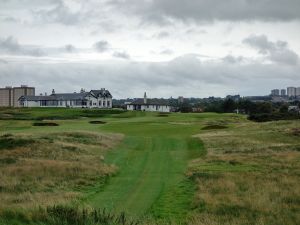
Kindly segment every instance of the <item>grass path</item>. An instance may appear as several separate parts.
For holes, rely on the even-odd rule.
[[[116,164],[119,168],[119,172],[115,177],[111,178],[108,184],[102,189],[97,190],[88,197],[87,203],[95,207],[105,208],[119,212],[124,211],[134,216],[153,216],[156,218],[182,219],[189,208],[188,204],[192,197],[192,187],[185,179],[184,173],[186,170],[187,162],[191,155],[195,155],[195,151],[200,154],[203,149],[202,143],[199,140],[194,146],[189,144],[192,138],[188,134],[180,135],[182,131],[174,132],[175,126],[170,126],[169,132],[160,135],[160,126],[165,128],[165,124],[157,125],[159,124],[144,123],[144,133],[137,132],[137,128],[132,123],[127,135],[123,144],[109,154],[106,160],[109,163]],[[107,128],[111,130],[117,129],[117,125]]]

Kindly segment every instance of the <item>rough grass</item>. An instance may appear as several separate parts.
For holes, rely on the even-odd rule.
[[[3,139],[34,140],[34,143],[9,149],[3,148],[0,152],[0,177],[6,178],[0,181],[0,208],[11,208],[12,215],[22,207],[26,212],[11,217],[9,225],[16,218],[39,218],[40,214],[31,213],[36,207],[66,203],[78,205],[92,211],[92,207],[112,209],[113,215],[119,215],[123,211],[127,211],[127,215],[139,218],[140,224],[205,224],[210,225],[219,224],[299,224],[299,185],[300,145],[298,133],[299,121],[289,121],[271,122],[260,124],[248,121],[245,117],[231,114],[176,114],[172,113],[165,117],[157,117],[158,113],[135,112],[127,112],[120,114],[107,115],[92,119],[108,122],[100,126],[90,124],[91,119],[87,118],[59,121],[60,127],[32,127],[32,121],[20,120],[2,120],[0,130]],[[49,115],[60,114],[66,115],[71,112],[67,109],[63,111],[51,111]],[[226,129],[201,129],[206,126],[226,126]],[[42,113],[28,110],[19,113],[35,114],[36,119]],[[116,146],[122,137],[111,133],[121,133],[125,135],[124,141]],[[57,219],[55,224],[69,224],[65,220]],[[58,208],[57,214],[66,215],[65,210]],[[50,224],[39,219],[36,224]],[[22,220],[14,224],[29,224]],[[76,214],[72,208],[71,215]]]
[[[108,165],[103,162],[103,154],[109,149],[117,145],[123,137],[119,135],[105,135],[97,133],[87,132],[62,132],[45,135],[43,134],[35,134],[27,135],[23,134],[13,135],[5,135],[0,138],[0,147],[1,151],[0,160],[0,209],[15,208],[22,207],[29,208],[41,205],[51,205],[51,204],[68,202],[77,198],[81,195],[78,190],[84,187],[91,185],[96,181],[101,182],[105,182],[106,178],[116,172],[116,167]]]
[[[249,122],[240,124],[226,131],[222,130],[206,131],[198,135],[203,141],[208,152],[206,157],[197,159],[190,163],[190,167],[188,176],[197,183],[197,190],[193,204],[198,213],[194,213],[191,217],[191,224],[268,224],[272,225],[277,224],[298,224],[300,220],[300,191],[299,187],[300,165],[300,154],[299,150],[300,142],[299,137],[293,133],[300,124],[297,120],[296,121],[274,122],[259,124]]]
[[[140,222],[130,219],[125,213],[115,214],[104,209],[103,210],[97,209],[82,209],[72,206],[68,206],[56,205],[54,206],[49,206],[45,208],[41,208],[34,210],[29,211],[19,210],[18,211],[6,210],[2,211],[0,215],[0,224],[5,225],[18,224],[37,225],[35,224],[48,225],[136,225]]]
[[[72,119],[76,119],[84,117],[92,118],[107,117],[124,113],[124,110],[110,109],[80,109],[68,108],[70,109],[62,108],[6,108],[0,107],[0,120],[59,120]]]

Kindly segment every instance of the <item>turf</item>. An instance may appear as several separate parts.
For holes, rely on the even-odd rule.
[[[118,124],[109,125],[103,128],[108,131],[116,131],[123,132],[127,135],[124,143],[116,150],[110,153],[107,157],[106,162],[116,164],[119,169],[119,174],[111,179],[106,187],[101,191],[93,190],[96,192],[89,196],[87,202],[94,207],[103,207],[117,211],[117,212],[124,211],[132,215],[139,216],[150,215],[156,218],[173,219],[178,220],[183,219],[189,208],[189,204],[191,201],[193,190],[192,184],[185,181],[185,174],[188,160],[194,157],[198,157],[203,154],[204,150],[203,145],[201,141],[190,137],[192,129],[187,130],[171,124],[166,121],[158,123],[156,122],[151,122],[152,116],[146,120],[142,117],[140,121],[132,121],[123,122],[121,126]],[[122,131],[125,126],[126,132]]]
[[[0,122],[0,150],[6,154],[0,157],[0,171],[10,171],[13,166],[24,166],[24,157],[33,157],[42,157],[46,159],[67,161],[68,163],[60,166],[77,169],[73,171],[65,170],[65,176],[74,175],[63,182],[58,182],[61,189],[54,193],[54,197],[65,191],[76,192],[76,201],[69,201],[73,205],[89,209],[98,208],[110,210],[118,215],[124,211],[128,215],[143,221],[153,221],[157,224],[169,223],[182,224],[296,224],[299,219],[299,162],[300,156],[299,121],[286,121],[270,122],[262,124],[248,121],[244,115],[205,113],[197,114],[183,114],[177,113],[165,114],[138,112],[110,112],[78,110],[72,111],[68,109],[56,111],[52,109],[37,110],[23,109],[14,110],[8,109],[0,110],[0,115],[5,117]],[[60,126],[32,126],[35,121],[44,117],[43,123],[56,123]],[[61,172],[53,165],[51,175],[45,180],[50,183]],[[98,168],[113,169],[105,179],[99,177]],[[24,204],[30,200],[29,190],[23,194],[22,189],[16,199],[21,198]],[[17,176],[12,176],[16,181],[31,185],[30,180]],[[48,183],[39,182],[35,189],[46,187]],[[48,188],[49,197],[57,185]],[[25,154],[14,159],[16,153]],[[90,173],[82,174],[89,171],[83,168],[91,168]],[[19,170],[26,176],[28,171]],[[120,133],[120,138],[111,138]],[[83,169],[79,174],[77,166]],[[97,126],[94,121],[102,121]],[[35,140],[32,144],[25,140]],[[115,139],[121,144],[113,144]],[[9,185],[9,176],[5,176]],[[46,143],[43,148],[39,143]],[[32,155],[34,151],[40,155]],[[33,169],[35,165],[30,161]],[[56,148],[52,149],[52,143]],[[37,201],[42,201],[40,197]]]

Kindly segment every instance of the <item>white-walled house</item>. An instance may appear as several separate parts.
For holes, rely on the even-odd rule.
[[[19,105],[22,107],[59,107],[82,108],[112,108],[112,96],[108,90],[102,89],[100,90],[91,90],[90,92],[86,92],[82,90],[80,93],[60,93],[56,94],[53,89],[51,96],[23,96],[19,98]]]
[[[171,107],[168,100],[162,99],[148,99],[146,93],[145,93],[143,98],[136,99],[132,102],[127,104],[127,110],[134,111],[141,111],[160,112],[171,112]]]

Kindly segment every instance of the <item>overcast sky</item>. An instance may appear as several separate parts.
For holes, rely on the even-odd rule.
[[[140,0],[0,0],[0,86],[15,86],[25,84],[36,87],[37,92],[50,92],[53,88],[58,92],[73,92],[85,88],[86,90],[104,88],[109,89],[115,98],[142,97],[145,90],[152,97],[177,97],[181,95],[188,97],[224,96],[228,94],[255,95],[265,95],[273,88],[285,88],[289,86],[300,86],[300,0]]]

